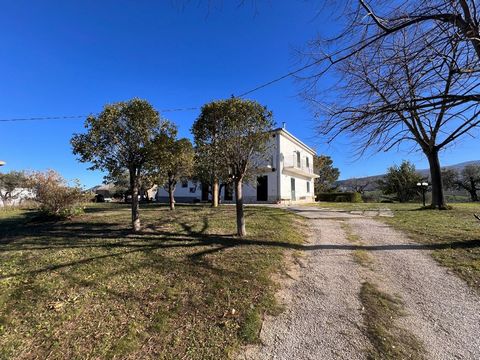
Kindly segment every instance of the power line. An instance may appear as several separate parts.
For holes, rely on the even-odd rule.
[[[83,118],[89,116],[87,115],[76,115],[72,116],[58,116],[40,117],[20,118],[0,119],[1,122],[8,122],[27,121],[46,120],[68,119],[81,118]]]
[[[236,96],[237,97],[243,97],[280,81],[286,78],[290,77],[307,69],[316,65],[325,60],[329,58],[329,56],[325,56],[309,64],[303,66],[297,69],[271,80],[257,86]],[[74,115],[72,116],[55,116],[41,117],[19,118],[0,119],[0,122],[10,122],[31,121],[54,120],[85,118],[90,115]],[[200,107],[187,107],[185,108],[179,108],[165,109],[159,111],[161,112],[168,112],[189,111],[198,110]]]
[[[0,119],[0,122],[10,122],[31,121],[54,120],[74,119],[81,118],[86,118],[93,114],[88,114],[90,115],[83,115],[61,116],[56,116],[38,117],[20,118],[16,118]],[[171,112],[186,111],[190,111],[200,109],[197,107],[189,107],[185,108],[181,108],[165,109],[159,111],[161,112]]]
[[[254,92],[271,85],[284,79],[294,75],[313,66],[318,64],[326,59],[326,57],[315,61],[315,62],[306,65],[279,77],[269,81],[257,86],[256,87],[241,94],[236,97],[243,97],[249,94]]]

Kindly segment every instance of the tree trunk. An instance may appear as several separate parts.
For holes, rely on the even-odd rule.
[[[139,188],[137,178],[135,171],[135,170],[131,171],[130,172],[130,182],[132,193],[131,211],[132,219],[132,228],[134,232],[135,232],[139,231],[141,227],[139,213],[139,202],[138,198],[139,192]]]
[[[212,184],[212,207],[218,207],[219,201],[219,183],[218,179],[214,178]]]
[[[470,192],[471,200],[473,202],[477,202],[479,201],[478,196],[476,190],[470,190],[472,191],[468,191]]]
[[[175,187],[173,183],[169,181],[168,186],[169,200],[170,210],[174,210],[175,208],[175,204],[174,193]]]
[[[445,197],[444,196],[442,179],[440,163],[437,149],[427,151],[426,154],[429,162],[432,190],[432,198],[431,207],[438,209],[445,209],[446,207]]]
[[[471,176],[469,180],[470,182],[470,187],[469,192],[471,197],[471,201],[474,202],[479,202],[477,192],[476,183],[475,179],[472,177]]]
[[[237,229],[237,235],[241,237],[245,236],[246,232],[244,212],[243,203],[243,179],[235,179],[235,193],[236,207]]]

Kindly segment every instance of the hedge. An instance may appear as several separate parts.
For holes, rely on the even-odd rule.
[[[356,203],[363,202],[361,194],[357,192],[334,192],[332,193],[322,193],[318,194],[316,199],[317,201],[334,202],[349,202]]]

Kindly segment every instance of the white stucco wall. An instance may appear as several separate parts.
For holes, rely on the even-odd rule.
[[[292,166],[296,160],[295,156],[295,152],[300,152],[301,160],[301,168],[307,169],[307,157],[309,168],[313,170],[313,156],[314,152],[302,143],[298,141],[290,134],[281,129],[272,133],[268,147],[268,154],[263,158],[267,159],[265,165],[262,170],[258,172],[258,176],[267,176],[267,190],[268,198],[267,202],[274,203],[281,201],[288,202],[292,201],[291,182],[291,177],[295,178],[295,188],[296,201],[302,201],[309,202],[314,200],[314,182],[312,177],[307,174],[295,174],[284,167]],[[200,183],[196,183],[189,181],[187,187],[182,187],[181,183],[177,184],[175,192],[175,197],[177,202],[192,202],[196,199],[200,202],[202,193],[202,187]],[[257,182],[255,176],[252,180],[244,184],[243,193],[245,203],[257,203]],[[157,199],[165,202],[168,198],[168,193],[163,187],[159,187],[157,194]],[[220,194],[221,202],[229,202],[224,199],[225,193],[225,188],[223,188]],[[310,183],[310,192],[307,192],[307,182]],[[192,187],[196,190],[193,192],[189,191]]]
[[[0,198],[0,207],[3,207],[7,205],[10,206],[17,206],[22,204],[25,200],[31,199],[35,196],[31,190],[22,188],[18,188],[13,191],[13,197],[8,204],[4,204],[2,200]],[[2,191],[4,191],[3,188]]]
[[[294,174],[285,169],[285,167],[296,165],[296,152],[300,152],[301,166],[307,170],[307,157],[308,159],[308,168],[313,169],[313,152],[308,150],[299,143],[291,139],[291,137],[281,132],[279,137],[280,143],[281,175],[280,184],[282,201],[292,201],[291,177],[295,178],[295,195],[297,201],[314,201],[314,182],[312,177]],[[310,182],[310,192],[307,192],[307,182]]]
[[[201,189],[201,182],[194,182],[189,179],[185,188],[180,181],[176,186],[175,192],[174,194],[177,202],[193,202],[196,198],[196,200],[200,201],[202,192]],[[158,186],[156,197],[157,201],[164,201],[168,200],[168,193],[163,186]]]

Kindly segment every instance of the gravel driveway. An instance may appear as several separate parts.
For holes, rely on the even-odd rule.
[[[311,207],[290,207],[291,210],[310,219],[312,232],[310,243],[305,246],[305,263],[301,277],[285,290],[286,310],[279,317],[266,317],[261,334],[262,346],[251,348],[243,358],[250,359],[365,359],[367,350],[372,346],[365,334],[359,292],[363,281],[375,281],[385,293],[400,296],[405,304],[406,315],[400,318],[397,324],[416,336],[424,345],[427,359],[480,359],[480,297],[461,280],[433,260],[426,249],[414,243],[403,234],[365,214],[354,214],[346,212],[337,212]],[[362,241],[361,248],[367,250],[374,261],[370,269],[366,269],[353,260],[352,253],[356,247],[346,238],[345,225]]]

